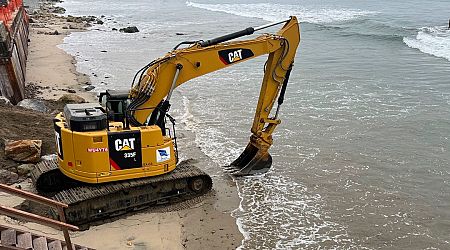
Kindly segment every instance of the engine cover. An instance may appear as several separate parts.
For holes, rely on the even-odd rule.
[[[81,132],[90,131],[96,131],[106,129],[108,125],[107,116],[103,108],[99,104],[93,103],[84,103],[82,104],[67,104],[64,109],[64,116],[69,127],[73,131]]]

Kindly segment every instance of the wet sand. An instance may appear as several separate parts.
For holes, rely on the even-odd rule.
[[[234,249],[239,246],[242,240],[242,236],[231,213],[239,204],[239,200],[234,182],[224,175],[219,166],[214,163],[197,148],[192,143],[194,136],[191,132],[178,129],[180,155],[182,159],[192,158],[197,161],[196,165],[208,172],[213,178],[213,191],[204,197],[199,199],[165,207],[145,210],[135,214],[120,217],[115,220],[99,225],[91,226],[89,230],[71,233],[73,243],[99,249]],[[27,68],[27,82],[39,86],[42,91],[37,98],[50,99],[57,99],[64,94],[68,94],[68,89],[75,90],[75,94],[83,97],[87,100],[94,101],[96,96],[91,92],[87,92],[82,89],[89,81],[88,76],[76,72],[75,59],[57,47],[70,32],[83,30],[83,26],[78,26],[74,29],[61,29],[69,24],[63,19],[53,15],[49,15],[41,18],[32,17],[35,22],[30,24],[30,35],[29,52]],[[0,224],[5,224],[10,226],[55,238],[64,239],[60,231],[32,223],[25,223],[0,215]],[[24,200],[0,193],[1,205],[13,206],[18,205]],[[23,189],[33,191],[29,178],[20,184]],[[48,35],[56,30],[61,34],[55,35]]]

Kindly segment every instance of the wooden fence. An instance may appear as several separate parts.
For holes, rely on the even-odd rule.
[[[0,214],[19,218],[34,222],[52,227],[58,229],[62,230],[64,235],[65,241],[69,250],[72,250],[72,245],[68,230],[80,230],[76,226],[65,223],[65,219],[64,208],[68,208],[67,204],[61,203],[38,195],[28,192],[14,188],[4,184],[0,184],[0,192],[4,192],[32,201],[48,206],[53,207],[58,211],[59,217],[61,221],[58,221],[23,211],[16,209],[0,205]]]
[[[14,104],[16,104],[24,98],[25,92],[25,80],[26,66],[28,51],[28,36],[29,32],[28,27],[28,16],[25,10],[22,6],[19,6],[12,14],[13,18],[9,21],[0,19],[0,95],[4,96],[10,100]]]

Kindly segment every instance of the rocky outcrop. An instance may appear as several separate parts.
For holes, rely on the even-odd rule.
[[[9,159],[13,160],[17,162],[31,163],[35,163],[39,162],[41,157],[41,153],[42,141],[40,140],[19,140],[15,141],[7,140],[5,143],[5,157]]]
[[[59,98],[58,101],[66,104],[79,103],[84,103],[85,101],[85,99],[77,95],[73,94],[65,94]]]
[[[96,22],[99,24],[100,21],[102,25],[104,23],[98,18],[94,16],[73,16],[69,15],[66,17],[66,21],[68,22],[79,23],[87,22],[85,23]]]
[[[135,26],[128,26],[130,27],[122,28],[118,31],[125,33],[134,33],[139,32],[138,28]]]

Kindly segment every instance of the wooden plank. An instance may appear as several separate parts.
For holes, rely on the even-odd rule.
[[[23,27],[25,22],[22,18],[19,22],[17,28],[16,35],[14,39],[18,52],[19,62],[20,60],[20,65],[22,69],[23,78],[25,78],[26,62],[27,54],[26,56],[26,51],[24,47],[27,42],[28,38],[28,34],[25,31]]]
[[[5,64],[8,75],[9,80],[9,84],[13,90],[13,94],[10,100],[14,105],[21,101],[23,98],[23,94],[20,88],[20,84],[17,80],[16,74],[12,57],[5,60],[6,62]],[[13,50],[13,53],[16,49],[14,44],[12,52]]]
[[[20,66],[21,70],[22,78],[25,78],[26,61],[25,52],[23,49],[23,45],[21,40],[21,36],[22,36],[21,30],[19,30],[18,35],[15,40],[17,50],[18,54],[18,63]]]
[[[14,246],[4,246],[0,244],[0,249],[3,250],[22,250],[24,249]]]
[[[63,203],[47,198],[37,195],[33,193],[18,189],[15,188],[4,184],[0,184],[0,191],[18,196],[22,198],[40,203],[46,205],[52,206],[56,208],[59,206],[62,207],[67,208],[68,206],[67,204]]]
[[[1,244],[7,246],[16,246],[17,241],[16,240],[16,231],[13,229],[6,229],[1,232]]]
[[[0,59],[0,85],[2,95],[8,98],[10,100],[14,93],[9,83],[9,76],[8,74],[6,65],[1,64],[1,61],[5,59]]]
[[[25,83],[24,78],[24,74],[21,67],[20,63],[18,47],[18,44],[14,42],[14,44],[11,57],[10,59],[13,70],[13,75],[10,75],[10,80],[12,80],[12,78],[15,78],[15,81],[11,81],[11,84],[15,83],[18,86],[12,87],[18,90],[15,94],[16,94],[17,98],[21,98],[18,102],[22,100],[24,97],[24,91],[25,93],[24,86]]]
[[[11,44],[10,45],[11,39],[10,34],[6,27],[5,27],[4,23],[0,21],[0,55],[3,56],[7,56],[9,55],[9,51]]]
[[[62,250],[62,246],[61,241],[57,240],[53,240],[55,241],[50,241],[52,242],[48,243],[48,249],[51,250]]]
[[[14,228],[4,225],[0,225],[0,232],[7,229],[13,229],[15,230],[17,235],[23,234],[25,233],[29,233],[29,232],[21,230],[21,229]],[[49,242],[54,241],[59,239],[54,238],[50,237],[46,237],[48,243]],[[40,237],[39,235],[31,234],[32,238]],[[67,244],[63,241],[61,241],[61,243],[63,246]],[[19,249],[23,250],[22,248],[14,247],[11,249]],[[89,250],[93,250],[95,249],[89,248],[87,249]],[[81,246],[75,245],[80,248]],[[2,249],[0,246],[0,250],[2,250]],[[1,246],[1,243],[0,245]]]
[[[0,63],[3,67],[0,78],[0,89],[1,95],[5,96],[14,104],[16,104],[24,98],[25,88],[25,82],[26,62],[28,47],[27,43],[29,34],[28,29],[28,24],[26,20],[26,15],[23,7],[20,7],[12,13],[13,19],[9,29],[6,28],[4,23],[0,21]]]
[[[0,214],[2,214],[13,217],[16,217],[30,221],[45,225],[58,229],[66,228],[70,230],[77,231],[79,230],[79,228],[75,226],[65,223],[44,217],[40,216],[30,213],[12,208],[6,207],[7,206],[0,205]]]
[[[22,233],[17,235],[17,247],[25,249],[31,249],[33,248],[32,243],[32,237],[31,233],[27,232],[26,233]]]
[[[47,243],[47,239],[44,237],[38,237],[33,240],[33,249],[36,250],[49,250],[48,247]]]

